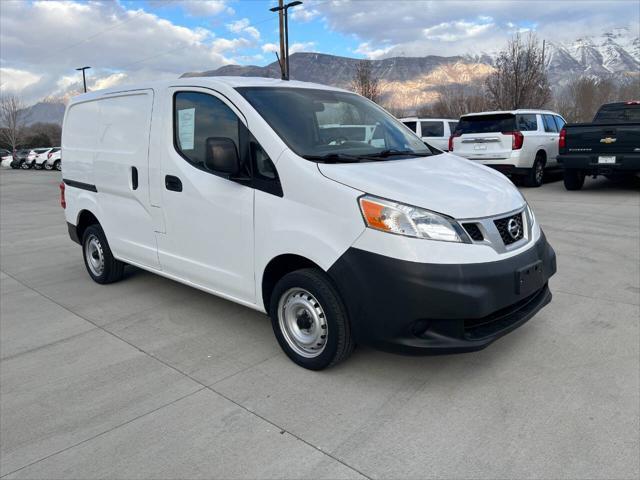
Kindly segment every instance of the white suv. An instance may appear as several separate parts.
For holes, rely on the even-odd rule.
[[[444,151],[448,151],[448,140],[455,130],[458,122],[456,119],[444,119],[426,118],[408,117],[408,118],[399,119],[411,130],[425,142],[434,147]]]
[[[55,147],[47,154],[47,158],[44,164],[44,168],[47,170],[52,170],[54,169],[60,171],[61,169],[61,147]]]
[[[557,167],[558,143],[559,133],[566,122],[559,114],[550,111],[536,110],[512,110],[475,113],[466,115],[461,118],[455,131],[449,140],[449,150],[460,156],[490,166],[511,177],[517,183],[521,182],[527,187],[539,187],[543,184],[544,169]]]

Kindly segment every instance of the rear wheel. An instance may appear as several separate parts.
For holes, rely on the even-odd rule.
[[[34,168],[37,170],[41,170],[43,168],[43,164],[34,163]]]
[[[44,168],[47,170],[51,170],[53,169],[53,165],[52,165],[47,162],[44,163]]]
[[[55,170],[61,171],[61,162],[62,161],[58,160],[54,162],[54,166]]]
[[[318,269],[301,269],[285,275],[276,285],[271,297],[270,312],[273,330],[280,346],[290,359],[302,367],[313,370],[320,370],[334,365],[346,359],[353,351],[355,344],[351,334],[350,324],[346,310],[338,293],[325,273]]]
[[[31,167],[31,165],[25,161],[23,161],[22,163],[21,161],[20,168],[23,169],[30,169]]]
[[[543,184],[544,176],[544,167],[545,163],[544,158],[539,152],[535,157],[534,163],[532,167],[529,171],[524,177],[523,182],[524,186],[529,187],[539,187]]]
[[[564,185],[566,189],[570,191],[580,190],[583,186],[585,178],[585,174],[583,171],[576,169],[565,169],[563,175]]]
[[[125,264],[114,258],[109,246],[105,235],[99,224],[88,226],[83,235],[83,254],[85,265],[89,274],[94,281],[101,284],[106,284],[115,282],[121,280],[123,276]]]

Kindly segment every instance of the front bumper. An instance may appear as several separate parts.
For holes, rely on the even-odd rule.
[[[590,174],[607,174],[617,172],[640,172],[640,153],[627,153],[623,154],[608,153],[604,154],[588,154],[584,155],[566,154],[562,154],[557,156],[558,163],[566,169],[578,169]],[[616,156],[616,162],[612,164],[608,164],[598,163],[598,156]]]
[[[351,247],[330,269],[329,273],[339,290],[348,310],[356,342],[371,345],[382,350],[415,354],[434,354],[463,352],[479,350],[526,322],[552,299],[547,280],[556,272],[556,254],[542,233],[537,243],[521,254],[496,262],[469,264],[427,264],[398,260]],[[525,291],[521,291],[519,283],[523,268],[533,265],[540,267]]]

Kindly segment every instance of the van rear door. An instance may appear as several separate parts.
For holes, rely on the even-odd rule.
[[[454,153],[472,160],[502,160],[511,157],[513,136],[510,132],[516,131],[516,118],[514,114],[486,114],[484,115],[473,115],[462,117],[459,122],[453,139]]]

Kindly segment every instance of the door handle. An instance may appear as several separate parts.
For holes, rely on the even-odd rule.
[[[136,167],[132,165],[131,170],[131,185],[133,190],[137,190],[138,186],[138,171]]]
[[[172,191],[181,192],[182,190],[182,183],[180,179],[178,177],[170,175],[166,175],[165,178],[165,185],[166,189]]]

